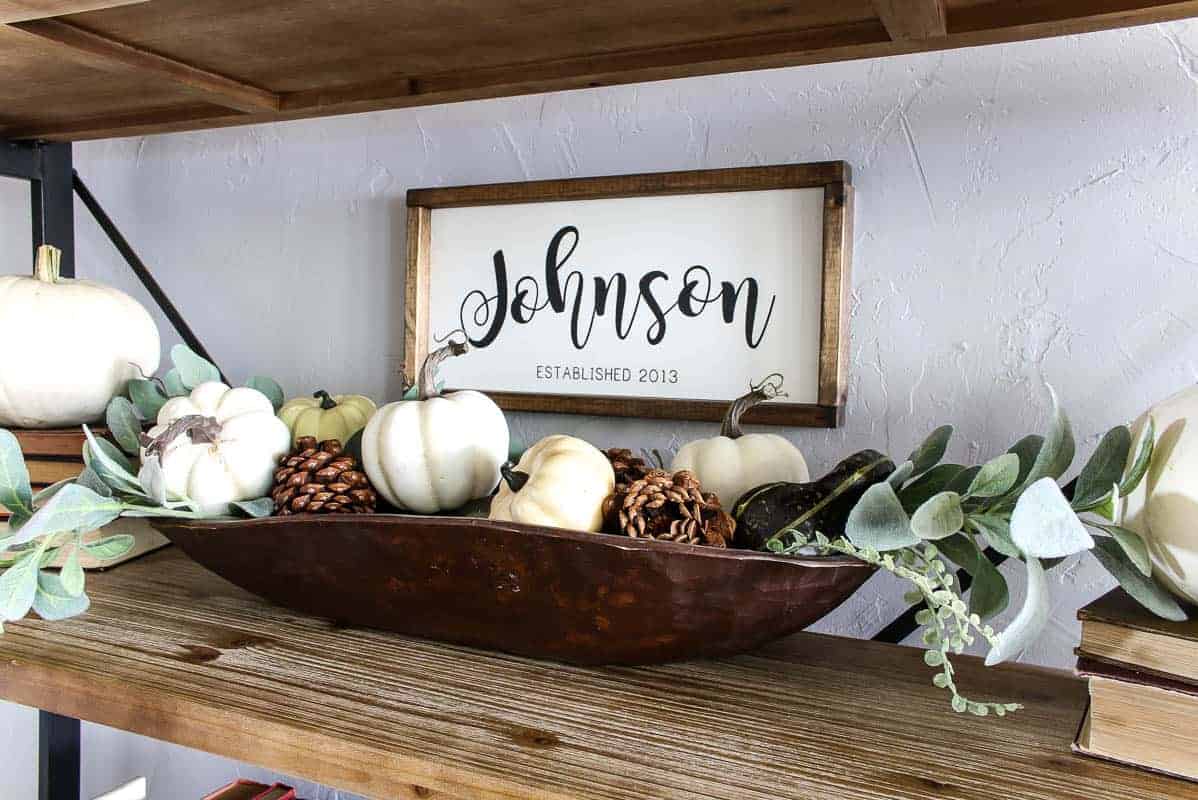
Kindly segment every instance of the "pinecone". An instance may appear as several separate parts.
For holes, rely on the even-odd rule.
[[[280,459],[279,467],[274,474],[274,487],[272,491],[276,515],[288,515],[302,513],[371,513],[376,509],[377,497],[365,473],[360,470],[354,457],[342,452],[342,443],[334,438],[317,443],[315,437],[301,437],[296,443],[291,454]]]
[[[619,487],[606,499],[604,508],[609,530],[635,538],[648,538],[728,548],[734,538],[735,520],[721,508],[718,498],[713,493],[703,493],[699,482],[692,472],[684,470],[674,473],[656,469],[647,471],[645,476],[623,487]]]
[[[632,450],[625,448],[611,448],[604,451],[605,455],[611,463],[615,474],[615,481],[618,486],[622,485],[626,486],[644,477],[651,469],[646,463],[644,459],[633,455]]]

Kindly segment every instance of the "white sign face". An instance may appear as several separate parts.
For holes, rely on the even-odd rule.
[[[770,373],[783,374],[789,403],[817,403],[818,394],[823,256],[824,189],[819,187],[440,208],[431,209],[429,272],[430,344],[455,330],[463,330],[475,351],[444,363],[441,372],[447,386],[522,393],[728,401]]]

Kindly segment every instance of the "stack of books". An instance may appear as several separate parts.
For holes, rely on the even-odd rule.
[[[1090,701],[1072,749],[1076,752],[1198,781],[1198,620],[1195,612],[1187,622],[1168,622],[1146,611],[1121,589],[1116,589],[1077,612],[1083,628],[1077,663],[1077,673],[1088,679]]]

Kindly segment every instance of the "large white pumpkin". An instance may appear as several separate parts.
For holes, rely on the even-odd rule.
[[[740,427],[740,418],[749,408],[780,395],[781,376],[770,376],[731,404],[723,422],[720,436],[690,442],[680,448],[671,465],[671,471],[688,470],[694,473],[705,490],[716,494],[724,508],[730,509],[743,494],[756,487],[771,482],[805,482],[809,480],[809,471],[803,455],[795,445],[780,435],[767,433],[744,434]]]
[[[491,399],[477,391],[459,391],[444,395],[434,395],[436,365],[446,357],[466,352],[465,345],[452,343],[428,355],[417,384],[417,399],[390,403],[379,409],[365,426],[361,442],[363,466],[373,485],[387,501],[398,508],[423,513],[434,513],[459,508],[471,500],[489,495],[500,480],[500,467],[505,463],[509,449],[509,430],[503,413]]]
[[[1133,441],[1139,437],[1151,415],[1155,429],[1154,451],[1149,469],[1138,487],[1126,498],[1122,525],[1140,534],[1146,542],[1153,565],[1153,576],[1180,598],[1198,605],[1198,387],[1190,387],[1153,406],[1132,425]]]
[[[603,503],[614,489],[615,477],[610,461],[602,452],[586,441],[568,435],[552,435],[542,439],[525,451],[513,471],[504,470],[504,480],[491,504],[489,519],[592,532],[600,531],[603,523]]]
[[[132,298],[116,289],[86,280],[58,278],[58,250],[47,246],[39,248],[34,277],[0,275],[0,341],[5,343],[0,365],[0,426],[26,428],[66,427],[101,419],[110,398],[124,391],[127,382],[141,373],[148,375],[158,370],[160,355],[159,334],[148,312]]]
[[[286,424],[276,417],[271,401],[259,391],[247,387],[231,388],[221,382],[213,381],[197,385],[188,396],[169,399],[160,409],[156,425],[147,433],[151,439],[162,437],[175,425],[177,434],[156,447],[164,475],[166,491],[171,498],[190,498],[202,514],[215,515],[229,513],[229,503],[266,496],[271,489],[273,474],[280,457],[290,451],[291,436]],[[147,448],[142,448],[142,459],[148,458]]]

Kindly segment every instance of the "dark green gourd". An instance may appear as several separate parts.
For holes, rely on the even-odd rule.
[[[817,481],[802,483],[779,482],[762,485],[745,493],[734,503],[733,514],[737,523],[737,540],[740,547],[763,550],[769,540],[784,530],[793,529],[808,535],[820,532],[831,539],[842,535],[850,512],[869,486],[886,479],[895,469],[895,464],[886,456],[876,450],[863,450],[844,459],[831,471]]]

